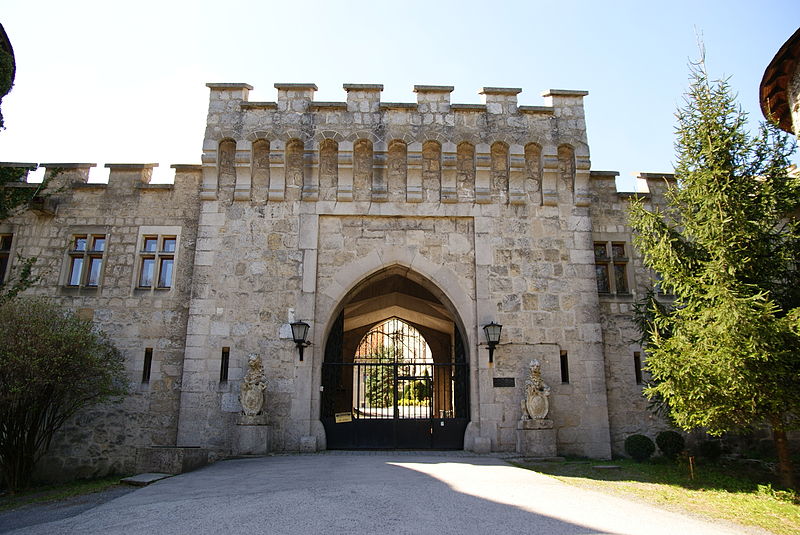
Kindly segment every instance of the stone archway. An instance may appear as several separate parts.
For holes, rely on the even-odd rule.
[[[371,275],[355,286],[342,301],[336,311],[336,317],[326,339],[321,378],[320,420],[325,428],[327,447],[333,449],[463,449],[465,429],[470,420],[468,361],[461,322],[447,298],[435,296],[435,286],[419,277],[409,277],[408,269],[395,266]]]

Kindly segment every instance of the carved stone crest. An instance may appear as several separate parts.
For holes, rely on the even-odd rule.
[[[541,366],[539,361],[535,359],[530,362],[528,376],[525,382],[525,396],[521,403],[522,413],[522,420],[533,420],[546,418],[549,411],[549,403],[550,387],[545,384],[541,377]]]
[[[264,406],[264,392],[266,388],[265,376],[262,361],[258,355],[250,354],[248,357],[248,370],[241,385],[239,399],[242,407],[242,411],[245,417],[254,417],[261,414]]]

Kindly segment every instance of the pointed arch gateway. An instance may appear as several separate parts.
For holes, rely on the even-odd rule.
[[[327,337],[321,375],[322,385],[320,418],[325,429],[328,449],[463,449],[464,433],[469,422],[469,373],[461,322],[450,303],[437,289],[417,278],[409,278],[407,270],[389,268],[369,277],[356,286],[342,302]]]

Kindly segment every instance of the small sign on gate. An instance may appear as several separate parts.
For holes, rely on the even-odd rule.
[[[338,425],[338,423],[342,423],[351,422],[352,420],[352,413],[348,412],[345,412],[341,413],[335,413],[335,421]]]

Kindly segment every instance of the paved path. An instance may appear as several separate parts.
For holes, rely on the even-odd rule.
[[[350,534],[542,534],[555,535],[612,534],[671,535],[726,535],[749,532],[702,521],[637,503],[572,487],[549,477],[512,466],[497,458],[430,454],[408,455],[385,453],[374,455],[291,455],[223,461],[197,471],[161,481],[98,506],[73,517],[9,532],[16,535],[27,534],[262,534]]]

